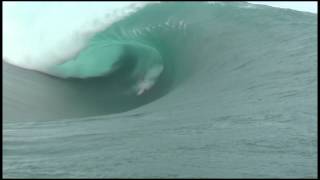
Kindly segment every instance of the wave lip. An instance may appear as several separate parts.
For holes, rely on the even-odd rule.
[[[60,63],[72,58],[85,48],[90,38],[99,32],[107,28],[116,22],[128,16],[142,8],[151,2],[82,2],[78,3],[70,2],[4,2],[3,25],[3,59],[9,63],[24,68],[36,70],[46,73],[47,68],[57,63]]]

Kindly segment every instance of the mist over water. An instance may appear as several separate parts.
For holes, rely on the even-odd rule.
[[[146,178],[150,177],[167,178],[286,178],[317,177],[317,100],[317,18],[315,14],[246,3],[226,3],[173,2],[125,6],[117,18],[110,20],[110,16],[103,16],[104,8],[97,10],[95,25],[75,29],[81,24],[74,12],[74,26],[60,27],[51,37],[41,36],[19,53],[9,45],[4,56],[11,64],[4,63],[3,93],[4,121],[3,155],[4,177],[29,178],[45,177],[50,178]],[[66,20],[61,17],[61,24],[73,23],[70,15]],[[59,48],[59,42],[52,39],[66,39]],[[43,47],[35,42],[44,41]],[[38,32],[45,31],[42,25]],[[10,36],[3,42],[10,42]],[[15,36],[14,40],[24,41]],[[45,32],[55,32],[50,29]]]

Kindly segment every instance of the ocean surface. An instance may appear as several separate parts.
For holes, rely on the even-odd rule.
[[[8,178],[296,178],[317,177],[317,14],[240,2],[236,3],[173,2],[148,4],[89,35],[78,52],[43,68],[23,68],[3,61],[3,177]],[[64,53],[68,49],[59,49]]]

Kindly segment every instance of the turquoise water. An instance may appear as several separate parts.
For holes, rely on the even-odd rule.
[[[4,88],[3,101],[4,111],[3,166],[4,177],[33,178],[81,178],[126,178],[168,177],[189,178],[284,178],[317,177],[317,167],[317,18],[315,14],[244,3],[161,3],[148,5],[91,37],[86,47],[72,58],[48,68],[47,74],[23,69],[4,63]]]

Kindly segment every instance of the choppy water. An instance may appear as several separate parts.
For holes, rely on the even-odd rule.
[[[317,177],[317,16],[314,14],[245,3],[159,3],[148,5],[93,35],[84,49],[74,56],[46,69],[45,73],[23,69],[4,63],[3,94],[4,129],[3,146],[3,166],[4,177],[54,178],[77,177],[95,178],[100,177],[132,177],[136,178],[157,177],[243,178],[247,177],[268,178]]]

